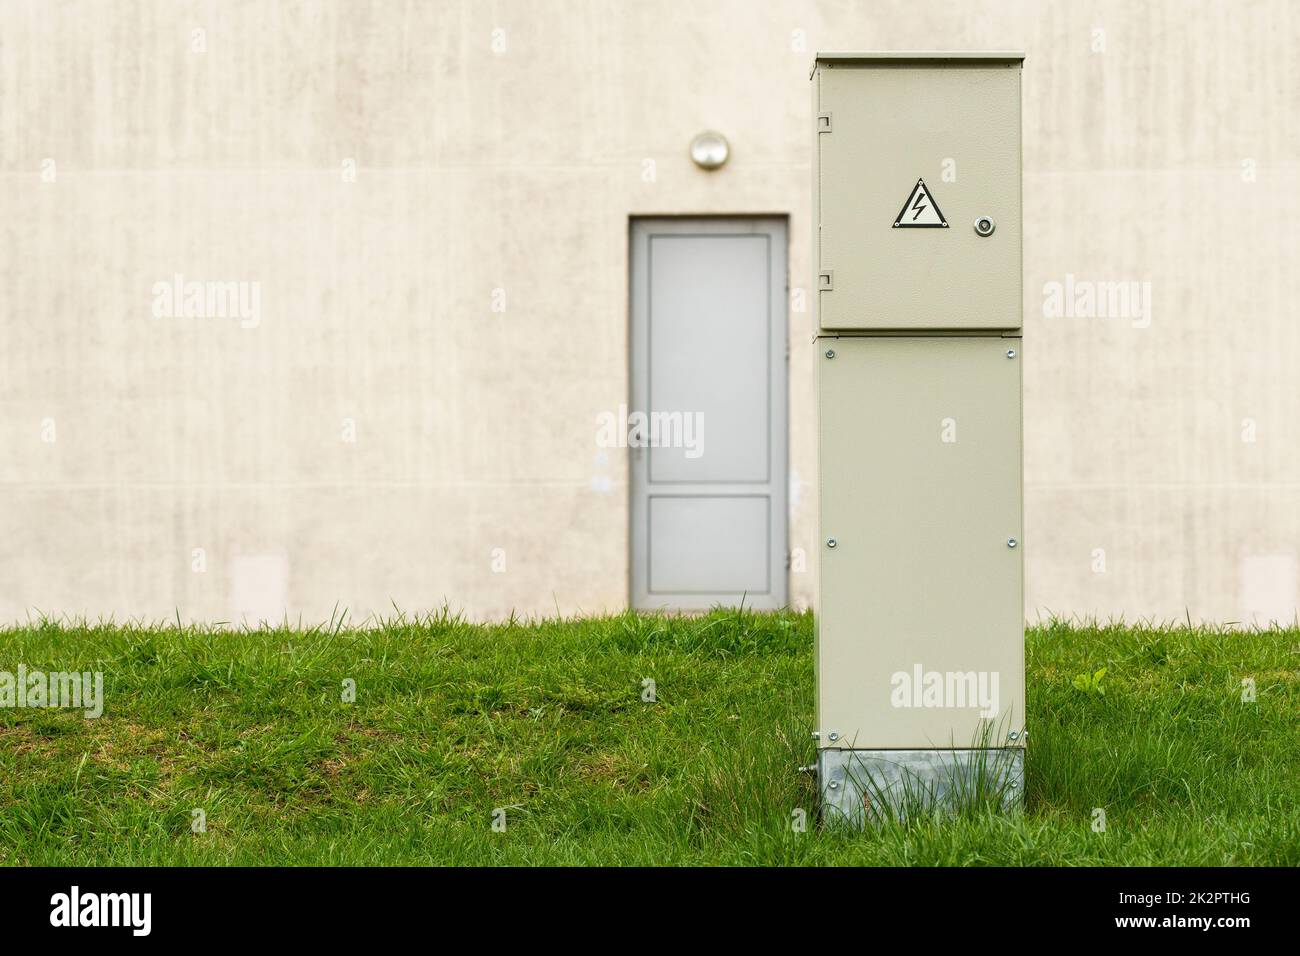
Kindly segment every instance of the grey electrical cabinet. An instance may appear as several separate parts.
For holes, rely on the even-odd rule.
[[[817,730],[822,806],[856,820],[893,787],[941,796],[973,768],[996,775],[1008,801],[1019,795],[1024,727],[1021,337],[1020,54],[824,54],[813,67],[815,256],[818,295],[819,587],[817,615]]]

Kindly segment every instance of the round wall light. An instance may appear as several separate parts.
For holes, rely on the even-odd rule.
[[[697,135],[690,144],[690,152],[692,160],[702,169],[711,170],[719,168],[724,165],[729,157],[729,145],[726,139],[722,134],[715,131],[705,131]]]

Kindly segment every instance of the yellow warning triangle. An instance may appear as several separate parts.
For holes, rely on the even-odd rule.
[[[908,197],[893,224],[895,228],[948,228],[948,223],[923,180],[919,178]]]

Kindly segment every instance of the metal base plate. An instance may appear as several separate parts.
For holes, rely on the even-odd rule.
[[[952,813],[980,807],[1017,811],[1022,805],[1024,788],[1023,747],[957,750],[858,750],[822,749],[817,760],[822,821],[859,827],[931,813]]]

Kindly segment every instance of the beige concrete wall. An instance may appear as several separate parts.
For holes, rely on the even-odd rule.
[[[313,622],[344,606],[355,616],[450,603],[476,617],[617,609],[628,599],[626,453],[595,447],[595,417],[627,398],[627,226],[633,214],[788,214],[792,287],[808,287],[809,64],[816,49],[1025,49],[1026,550],[1030,617],[1041,611],[1228,619],[1295,612],[1300,534],[1300,320],[1289,285],[1300,253],[1300,70],[1294,55],[1300,12],[1289,2],[754,3],[746,2],[239,2],[6,0],[0,14],[0,620],[42,612],[232,620],[284,613]],[[815,556],[810,311],[791,311],[791,546]],[[259,283],[260,321],[155,317],[153,288],[175,276]],[[1047,317],[1043,288],[1074,280],[1150,283],[1150,313],[1122,318]],[[731,138],[735,158],[718,174],[698,172],[685,156],[691,135],[712,126]],[[810,600],[812,570],[791,575],[795,602]]]

